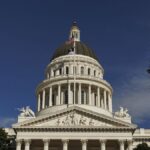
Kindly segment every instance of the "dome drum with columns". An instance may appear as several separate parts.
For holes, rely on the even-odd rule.
[[[82,150],[132,150],[138,143],[144,139],[150,139],[150,135],[148,130],[137,130],[136,125],[132,123],[131,117],[128,113],[128,110],[120,106],[120,110],[114,113],[112,109],[112,95],[113,91],[111,86],[107,81],[103,79],[104,71],[92,49],[80,41],[80,31],[76,23],[74,22],[71,28],[68,41],[66,42],[56,50],[52,58],[45,71],[45,79],[36,87],[37,105],[37,111],[35,116],[34,113],[29,107],[18,109],[22,112],[18,117],[18,122],[12,126],[16,133],[16,150],[73,150],[77,149]]]

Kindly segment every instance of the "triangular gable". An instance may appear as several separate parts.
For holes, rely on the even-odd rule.
[[[137,127],[133,124],[127,123],[116,119],[112,117],[104,116],[106,115],[101,114],[85,109],[81,108],[77,106],[74,106],[58,111],[54,113],[46,115],[36,117],[35,119],[30,119],[30,120],[19,123],[13,125],[14,129],[16,127],[54,127],[54,126],[61,127],[70,127],[68,126],[75,127],[85,127],[83,126],[90,127],[112,127],[112,128],[116,127],[135,128]]]

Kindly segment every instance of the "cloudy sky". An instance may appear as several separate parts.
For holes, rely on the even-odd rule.
[[[36,110],[36,105],[35,88],[44,78],[44,71],[52,56],[56,48],[68,39],[69,30],[73,20],[77,21],[81,31],[81,40],[91,47],[97,55],[101,64],[105,70],[105,74],[104,78],[110,82],[114,90],[113,101],[113,108],[115,112],[120,106],[127,107],[133,119],[133,122],[137,124],[141,127],[150,128],[150,76],[145,72],[150,63],[150,0],[127,0],[123,1],[117,0],[107,0],[103,1],[97,0],[85,0],[87,1],[79,0],[43,0],[21,0],[6,0],[4,1],[0,1],[0,126],[10,126],[11,123],[15,122],[18,114],[17,108],[30,105],[33,110]]]

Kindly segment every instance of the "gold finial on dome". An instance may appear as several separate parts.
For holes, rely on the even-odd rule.
[[[77,23],[78,22],[74,21],[71,28],[70,32],[69,39],[74,38],[74,41],[80,41],[80,31],[77,25]]]

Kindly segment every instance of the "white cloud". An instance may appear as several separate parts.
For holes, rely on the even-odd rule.
[[[16,118],[8,117],[4,117],[6,118],[0,118],[0,127],[11,127],[12,124],[16,122]]]
[[[124,81],[122,85],[118,87],[118,89],[115,97],[113,98],[115,99],[114,101],[115,109],[120,106],[126,107],[128,108],[130,113],[136,121],[138,123],[144,122],[145,121],[144,118],[150,118],[149,113],[150,115],[150,75],[146,74],[142,74],[143,70],[138,70],[136,73],[136,74],[126,81]]]

